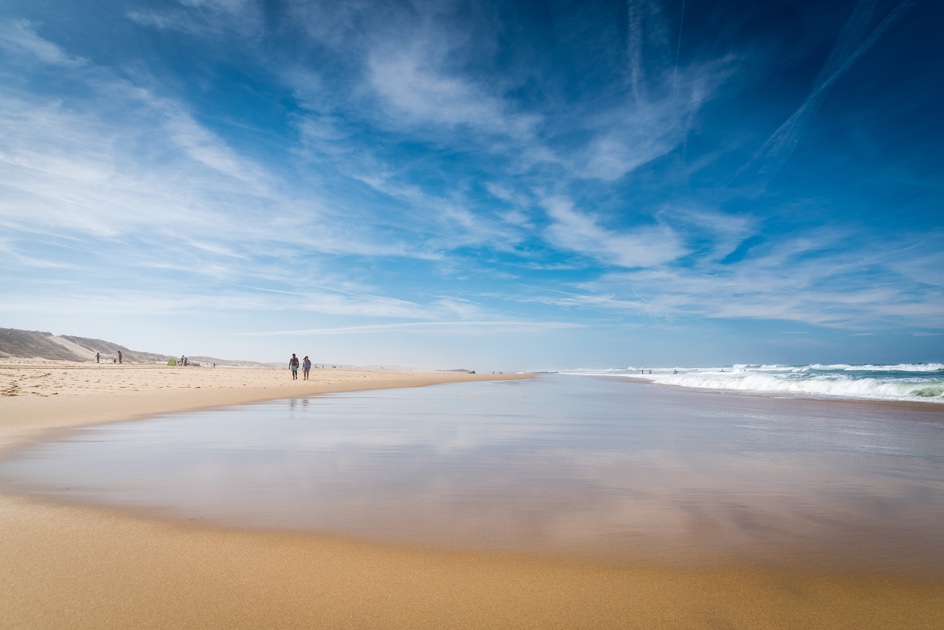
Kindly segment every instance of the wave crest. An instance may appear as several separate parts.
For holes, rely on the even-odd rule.
[[[741,364],[720,368],[638,368],[591,370],[577,370],[561,373],[604,376],[619,376],[637,378],[664,385],[720,391],[750,392],[783,395],[895,401],[912,401],[944,403],[944,363],[925,364],[864,365],[842,364],[817,364],[801,366]]]

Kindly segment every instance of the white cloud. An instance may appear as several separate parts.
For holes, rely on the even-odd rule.
[[[636,296],[632,299],[620,299],[614,293],[604,294],[558,293],[560,294],[543,295],[521,299],[522,302],[533,302],[571,309],[602,309],[627,313],[645,315],[664,316],[671,315],[664,306]]]
[[[321,44],[356,54],[363,43],[364,34],[362,30],[364,23],[374,20],[381,24],[387,23],[396,9],[394,3],[384,6],[380,6],[368,0],[348,0],[344,2],[311,2],[307,0],[288,0],[286,3],[291,19],[302,27],[310,37]]]
[[[464,125],[476,131],[505,135],[523,139],[531,137],[540,118],[534,115],[516,113],[501,99],[489,94],[466,79],[446,74],[431,64],[440,55],[419,46],[393,53],[377,51],[368,59],[368,81],[395,118],[405,117],[411,124],[432,124],[453,127]]]
[[[87,64],[72,70],[68,80],[81,87],[77,95],[56,99],[0,91],[0,183],[5,193],[0,199],[0,224],[11,237],[22,238],[43,234],[55,239],[113,239],[97,247],[122,248],[118,239],[138,242],[135,248],[124,251],[125,264],[151,264],[139,251],[151,245],[162,252],[190,239],[199,245],[203,257],[231,258],[277,254],[293,256],[296,252],[442,258],[421,239],[403,239],[375,231],[376,223],[363,213],[359,223],[346,207],[274,172],[257,160],[236,150],[216,133],[198,121],[183,102],[118,77],[107,69]],[[205,273],[235,265],[234,271],[246,265],[232,260],[222,261],[222,267],[206,260],[192,272]],[[457,225],[470,219],[458,210],[452,213]]]
[[[73,264],[64,262],[49,260],[28,255],[24,253],[7,239],[0,238],[0,261],[11,269],[19,267],[27,269],[31,268],[50,269],[72,269],[77,267]]]
[[[841,230],[818,230],[801,237],[787,238],[760,246],[754,255],[737,264],[719,265],[716,258],[706,257],[691,267],[669,265],[627,273],[611,273],[597,280],[584,283],[580,287],[586,295],[604,298],[601,304],[630,312],[644,311],[669,318],[680,317],[783,320],[828,327],[858,328],[882,324],[944,327],[944,293],[935,288],[915,292],[916,284],[904,280],[894,269],[896,248],[890,243],[883,248],[871,248],[872,254],[864,257],[858,248],[850,248],[847,244],[863,237]],[[635,300],[624,297],[630,295],[648,301],[644,307]],[[939,265],[944,264],[944,257],[937,255]]]
[[[220,225],[219,212],[211,209],[210,196],[233,187],[212,176],[175,150],[187,145],[181,137],[169,145],[167,134],[160,134],[161,112],[141,111],[139,102],[125,94],[122,101],[143,126],[134,126],[131,122],[113,118],[106,120],[94,114],[77,112],[61,103],[44,104],[7,98],[0,101],[0,124],[10,131],[0,142],[0,160],[5,166],[0,172],[0,184],[8,192],[0,202],[0,218],[7,226],[29,231],[49,231],[65,235],[71,230],[102,237],[111,237],[147,226],[181,229],[203,225],[202,231]],[[159,149],[172,158],[171,162],[153,163],[137,153],[140,146],[147,146],[152,151]],[[120,90],[113,89],[107,96],[119,99]]]
[[[245,336],[311,335],[354,334],[368,334],[392,332],[422,334],[467,334],[472,335],[537,333],[555,330],[585,328],[583,324],[562,322],[526,321],[446,321],[444,322],[421,322],[323,328],[261,332],[241,333]]]
[[[488,304],[524,302],[552,318],[573,309],[612,321],[619,317],[781,319],[828,326],[859,326],[868,321],[940,326],[944,305],[941,257],[930,235],[864,241],[848,231],[809,230],[775,238],[765,232],[761,216],[736,216],[694,203],[654,206],[634,225],[627,216],[607,215],[575,196],[626,198],[632,191],[613,182],[683,145],[703,107],[731,72],[730,58],[676,69],[658,61],[660,42],[640,42],[647,3],[631,2],[627,52],[629,85],[615,81],[577,96],[540,73],[554,70],[525,57],[490,64],[497,37],[489,28],[467,33],[468,17],[442,4],[297,3],[289,11],[309,33],[296,67],[270,67],[282,47],[264,48],[253,71],[267,71],[279,99],[290,92],[300,106],[269,110],[287,124],[272,132],[235,112],[225,123],[244,123],[266,140],[256,155],[243,149],[205,103],[191,105],[148,77],[147,59],[117,60],[120,70],[96,65],[37,35],[35,25],[23,21],[0,24],[0,43],[11,63],[0,75],[24,80],[0,82],[0,253],[14,274],[44,279],[29,291],[7,292],[5,308],[120,312],[164,314],[180,307],[260,314],[249,323],[274,329],[263,314],[299,314],[299,325],[390,320],[413,322],[385,326],[323,326],[311,334],[378,332],[519,332],[575,328],[576,324],[531,322],[534,313],[509,315]],[[262,34],[265,25],[259,3],[247,0],[184,0],[160,11],[132,13],[137,24],[201,35]],[[823,85],[842,75],[869,31],[856,29],[824,69]],[[40,65],[57,80],[46,93],[25,79]],[[603,273],[600,269],[628,268],[571,286],[568,279]],[[379,257],[411,257],[409,270]],[[208,296],[175,295],[186,284]],[[87,285],[100,295],[89,297],[76,278],[85,275]],[[305,67],[314,58],[338,61]]]
[[[685,254],[685,250],[679,238],[668,226],[662,225],[637,227],[623,232],[612,231],[601,227],[595,217],[578,212],[570,201],[560,198],[545,199],[543,204],[552,223],[545,231],[545,237],[557,246],[597,260],[604,264],[625,267],[652,267],[671,261]]]
[[[402,178],[384,168],[376,165],[374,169],[350,173],[351,177],[402,204],[404,211],[395,213],[387,212],[384,216],[376,218],[377,222],[417,235],[423,235],[422,255],[418,246],[416,256],[431,259],[444,259],[443,252],[470,246],[486,245],[501,250],[507,250],[523,238],[522,225],[489,218],[486,214],[472,209],[462,199],[461,193],[455,193],[455,198],[445,198],[428,194],[420,185],[402,183]]]
[[[35,32],[34,25],[26,20],[15,20],[6,22],[0,22],[0,47],[12,52],[29,55],[44,63],[70,67],[77,67],[86,64],[84,59],[69,55],[58,46],[38,36]]]
[[[266,194],[268,187],[268,182],[273,181],[274,177],[253,161],[238,154],[215,134],[199,124],[187,113],[175,107],[164,107],[165,120],[163,126],[169,132],[169,136],[189,157],[221,174],[240,180],[251,186],[256,194]]]
[[[660,220],[674,227],[678,233],[685,235],[689,240],[707,241],[708,251],[701,256],[720,261],[736,250],[746,239],[757,235],[758,222],[753,216],[736,215],[698,206],[670,206],[660,210],[656,215]]]
[[[179,0],[179,7],[169,7],[158,10],[133,10],[128,12],[127,17],[139,25],[162,29],[177,31],[196,36],[219,35],[230,32],[245,37],[255,37],[261,34],[264,24],[262,10],[255,0]]]

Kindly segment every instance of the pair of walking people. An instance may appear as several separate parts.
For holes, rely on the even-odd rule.
[[[289,368],[290,368],[293,380],[297,380],[297,374],[299,367],[299,360],[294,352],[289,362]],[[309,373],[312,365],[308,356],[305,356],[302,365],[302,369],[304,377],[304,380],[309,380]]]

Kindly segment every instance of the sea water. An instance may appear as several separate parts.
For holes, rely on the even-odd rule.
[[[935,405],[899,406],[706,393],[610,378],[547,374],[531,380],[481,382],[303,397],[68,430],[54,440],[16,450],[0,462],[0,481],[7,489],[51,498],[142,510],[150,515],[201,522],[214,526],[319,532],[379,541],[461,548],[577,554],[617,562],[646,560],[693,564],[720,562],[857,564],[944,571],[944,408]]]
[[[663,368],[633,367],[601,370],[583,369],[564,371],[560,373],[583,375],[599,375],[637,378],[661,384],[698,389],[794,396],[911,402],[944,403],[944,363],[925,364],[861,365],[840,364],[780,365],[742,364],[724,367],[689,368],[685,367]]]

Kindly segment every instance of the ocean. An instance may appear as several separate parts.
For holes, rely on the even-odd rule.
[[[944,573],[944,408],[936,404],[894,405],[794,397],[797,389],[762,396],[657,385],[629,379],[633,370],[605,371],[602,376],[548,374],[525,380],[463,383],[294,398],[87,427],[6,454],[0,465],[0,483],[8,490],[58,501],[98,504],[225,528],[300,531],[451,549],[477,549],[573,555],[613,563],[655,562],[694,566],[734,563],[831,568],[861,566]],[[766,383],[882,379],[882,370],[852,372],[831,368],[741,368],[737,371],[679,370],[689,384],[755,382]],[[897,387],[907,370],[889,370],[888,387]],[[680,375],[664,370],[657,377],[668,379]]]
[[[628,377],[641,379],[664,385],[710,390],[784,396],[913,402],[944,403],[944,363],[924,364],[862,365],[839,364],[781,365],[740,364],[724,367],[690,368],[683,367],[661,368],[629,367],[624,369],[593,369],[564,370],[559,373],[594,376]]]

